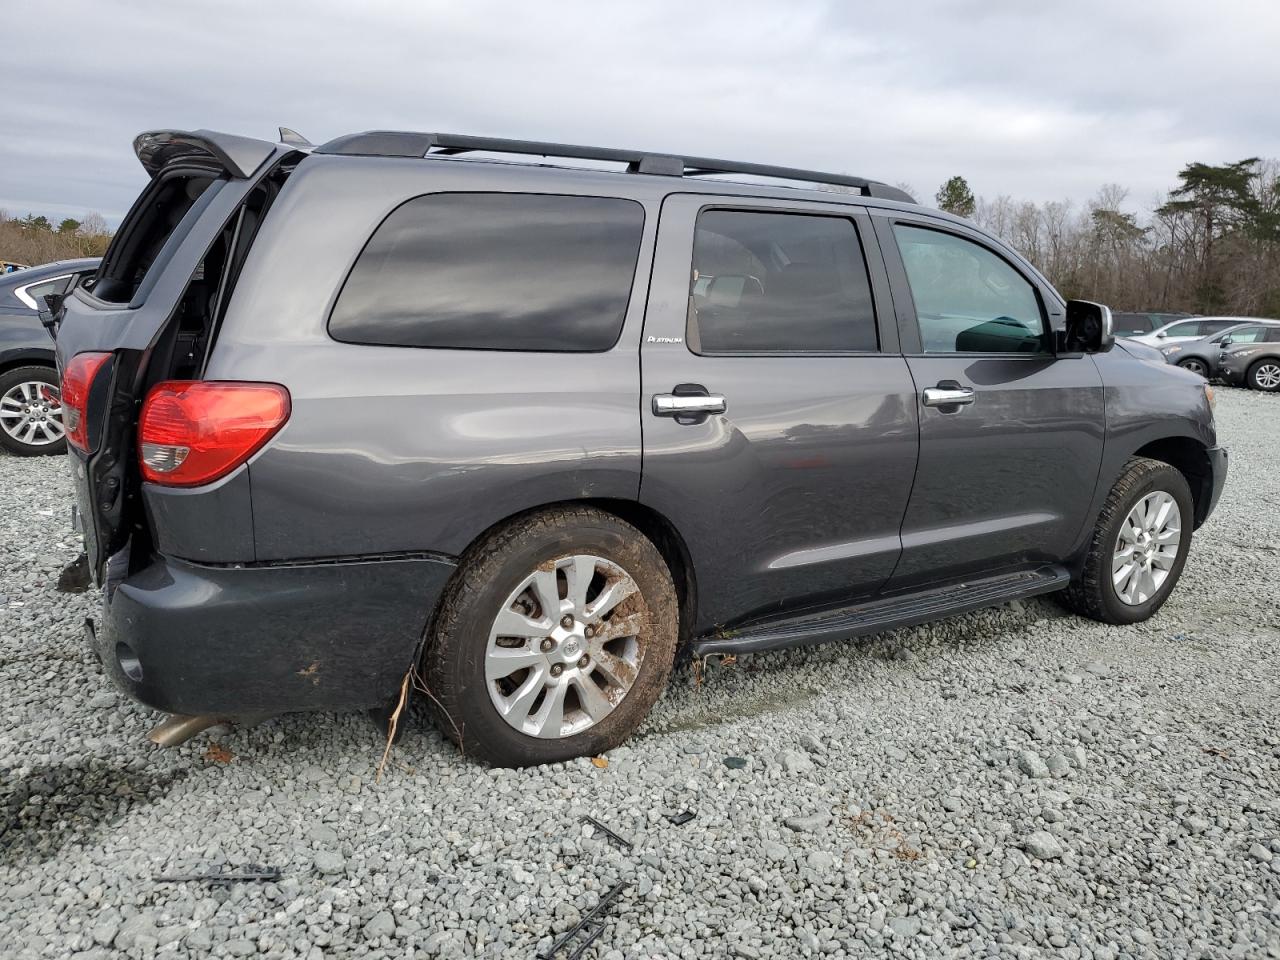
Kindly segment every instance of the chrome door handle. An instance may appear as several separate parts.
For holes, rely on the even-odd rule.
[[[931,407],[965,405],[973,403],[975,399],[975,392],[972,388],[956,386],[952,387],[945,387],[940,386],[927,388],[923,392],[923,405]]]
[[[652,399],[652,411],[655,416],[668,416],[718,414],[724,413],[727,407],[724,395],[692,394],[688,395],[666,394],[655,394]]]

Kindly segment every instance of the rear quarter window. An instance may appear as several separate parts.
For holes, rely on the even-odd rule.
[[[644,209],[634,201],[611,198],[527,194],[455,193],[425,195],[402,204],[378,227],[359,256],[343,286],[329,320],[329,335],[343,342],[396,346],[555,352],[598,352],[611,348],[621,332],[634,277],[643,228]]]

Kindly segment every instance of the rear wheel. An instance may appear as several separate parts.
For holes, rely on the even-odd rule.
[[[51,367],[33,365],[12,369],[0,375],[0,446],[17,455],[26,456],[61,453],[66,450],[57,372]]]
[[[1264,359],[1257,362],[1249,369],[1246,379],[1247,384],[1252,388],[1269,392],[1275,392],[1280,389],[1280,361],[1273,359]]]
[[[1130,460],[1109,494],[1096,524],[1083,570],[1079,578],[1060,596],[1077,613],[1111,624],[1129,624],[1147,619],[1163,605],[1180,577],[1190,547],[1194,508],[1189,486],[1180,471],[1167,464],[1141,457]]]
[[[1205,362],[1198,358],[1192,357],[1181,361],[1178,365],[1184,369],[1201,376],[1207,378],[1208,374],[1208,368]]]
[[[467,754],[497,765],[516,766],[554,762],[598,753],[618,745],[639,725],[661,693],[671,669],[677,641],[677,601],[672,578],[657,548],[637,529],[609,514],[590,508],[559,508],[516,520],[469,549],[443,600],[424,654],[423,671],[440,726]]]

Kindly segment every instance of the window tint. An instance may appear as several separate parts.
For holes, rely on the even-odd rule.
[[[608,350],[620,334],[633,281],[643,225],[643,208],[633,201],[591,197],[477,193],[428,195],[403,203],[379,227],[359,257],[340,294],[329,322],[331,336],[347,342],[425,347],[575,352]]]
[[[1275,327],[1270,327],[1267,329],[1266,342],[1272,343],[1276,342],[1280,342],[1280,326]]]
[[[1254,327],[1247,327],[1234,330],[1225,335],[1230,338],[1232,343],[1252,343],[1264,341],[1267,332],[1267,328],[1260,326]]]
[[[61,277],[33,285],[26,288],[26,294],[43,307],[43,298],[50,295],[64,293],[73,277]]]
[[[894,228],[906,269],[916,309],[923,347],[926,352],[1036,353],[1048,351],[1046,327],[1036,289],[1005,260],[983,246],[953,234],[898,224]]]
[[[854,222],[842,217],[746,211],[705,211],[698,216],[695,233],[688,329],[689,346],[701,354],[762,353],[815,353],[877,351],[878,343],[869,278]]]
[[[1151,332],[1153,328],[1151,315],[1135,313],[1114,313],[1113,318],[1113,328],[1116,336],[1132,336]]]
[[[1199,326],[1199,336],[1207,336],[1222,331],[1234,325],[1234,322],[1230,320],[1223,320],[1221,321],[1204,321]]]
[[[171,176],[162,174],[145,188],[113,238],[104,257],[101,280],[94,285],[93,292],[97,298],[111,302],[126,303],[149,290],[147,283],[148,274],[167,244],[176,243],[187,233],[225,182],[205,176]],[[152,276],[149,285],[154,286],[156,278]]]
[[[74,276],[62,276],[39,282],[17,289],[18,298],[27,306],[37,310],[42,310],[46,309],[45,296],[65,293],[70,286]]]

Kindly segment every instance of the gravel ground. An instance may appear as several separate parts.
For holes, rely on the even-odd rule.
[[[374,779],[382,744],[363,715],[288,716],[159,751],[141,739],[156,715],[117,696],[82,646],[79,626],[92,600],[54,591],[59,571],[76,553],[63,460],[0,460],[0,806],[0,954],[7,956],[533,957],[616,882],[626,883],[589,958],[824,956],[1280,957],[1280,604],[1280,398],[1224,389],[1217,412],[1224,441],[1233,448],[1232,474],[1217,514],[1199,534],[1180,587],[1156,619],[1132,628],[1110,628],[1065,615],[1049,601],[1017,604],[855,644],[767,655],[708,669],[701,685],[683,668],[642,732],[600,768],[587,761],[523,771],[488,770],[464,759],[430,727],[418,727],[397,747],[381,783]],[[279,866],[283,880],[226,887],[156,881],[157,874],[248,863]],[[590,812],[635,844],[619,851],[579,818]],[[697,818],[677,827],[663,815],[688,808]]]

